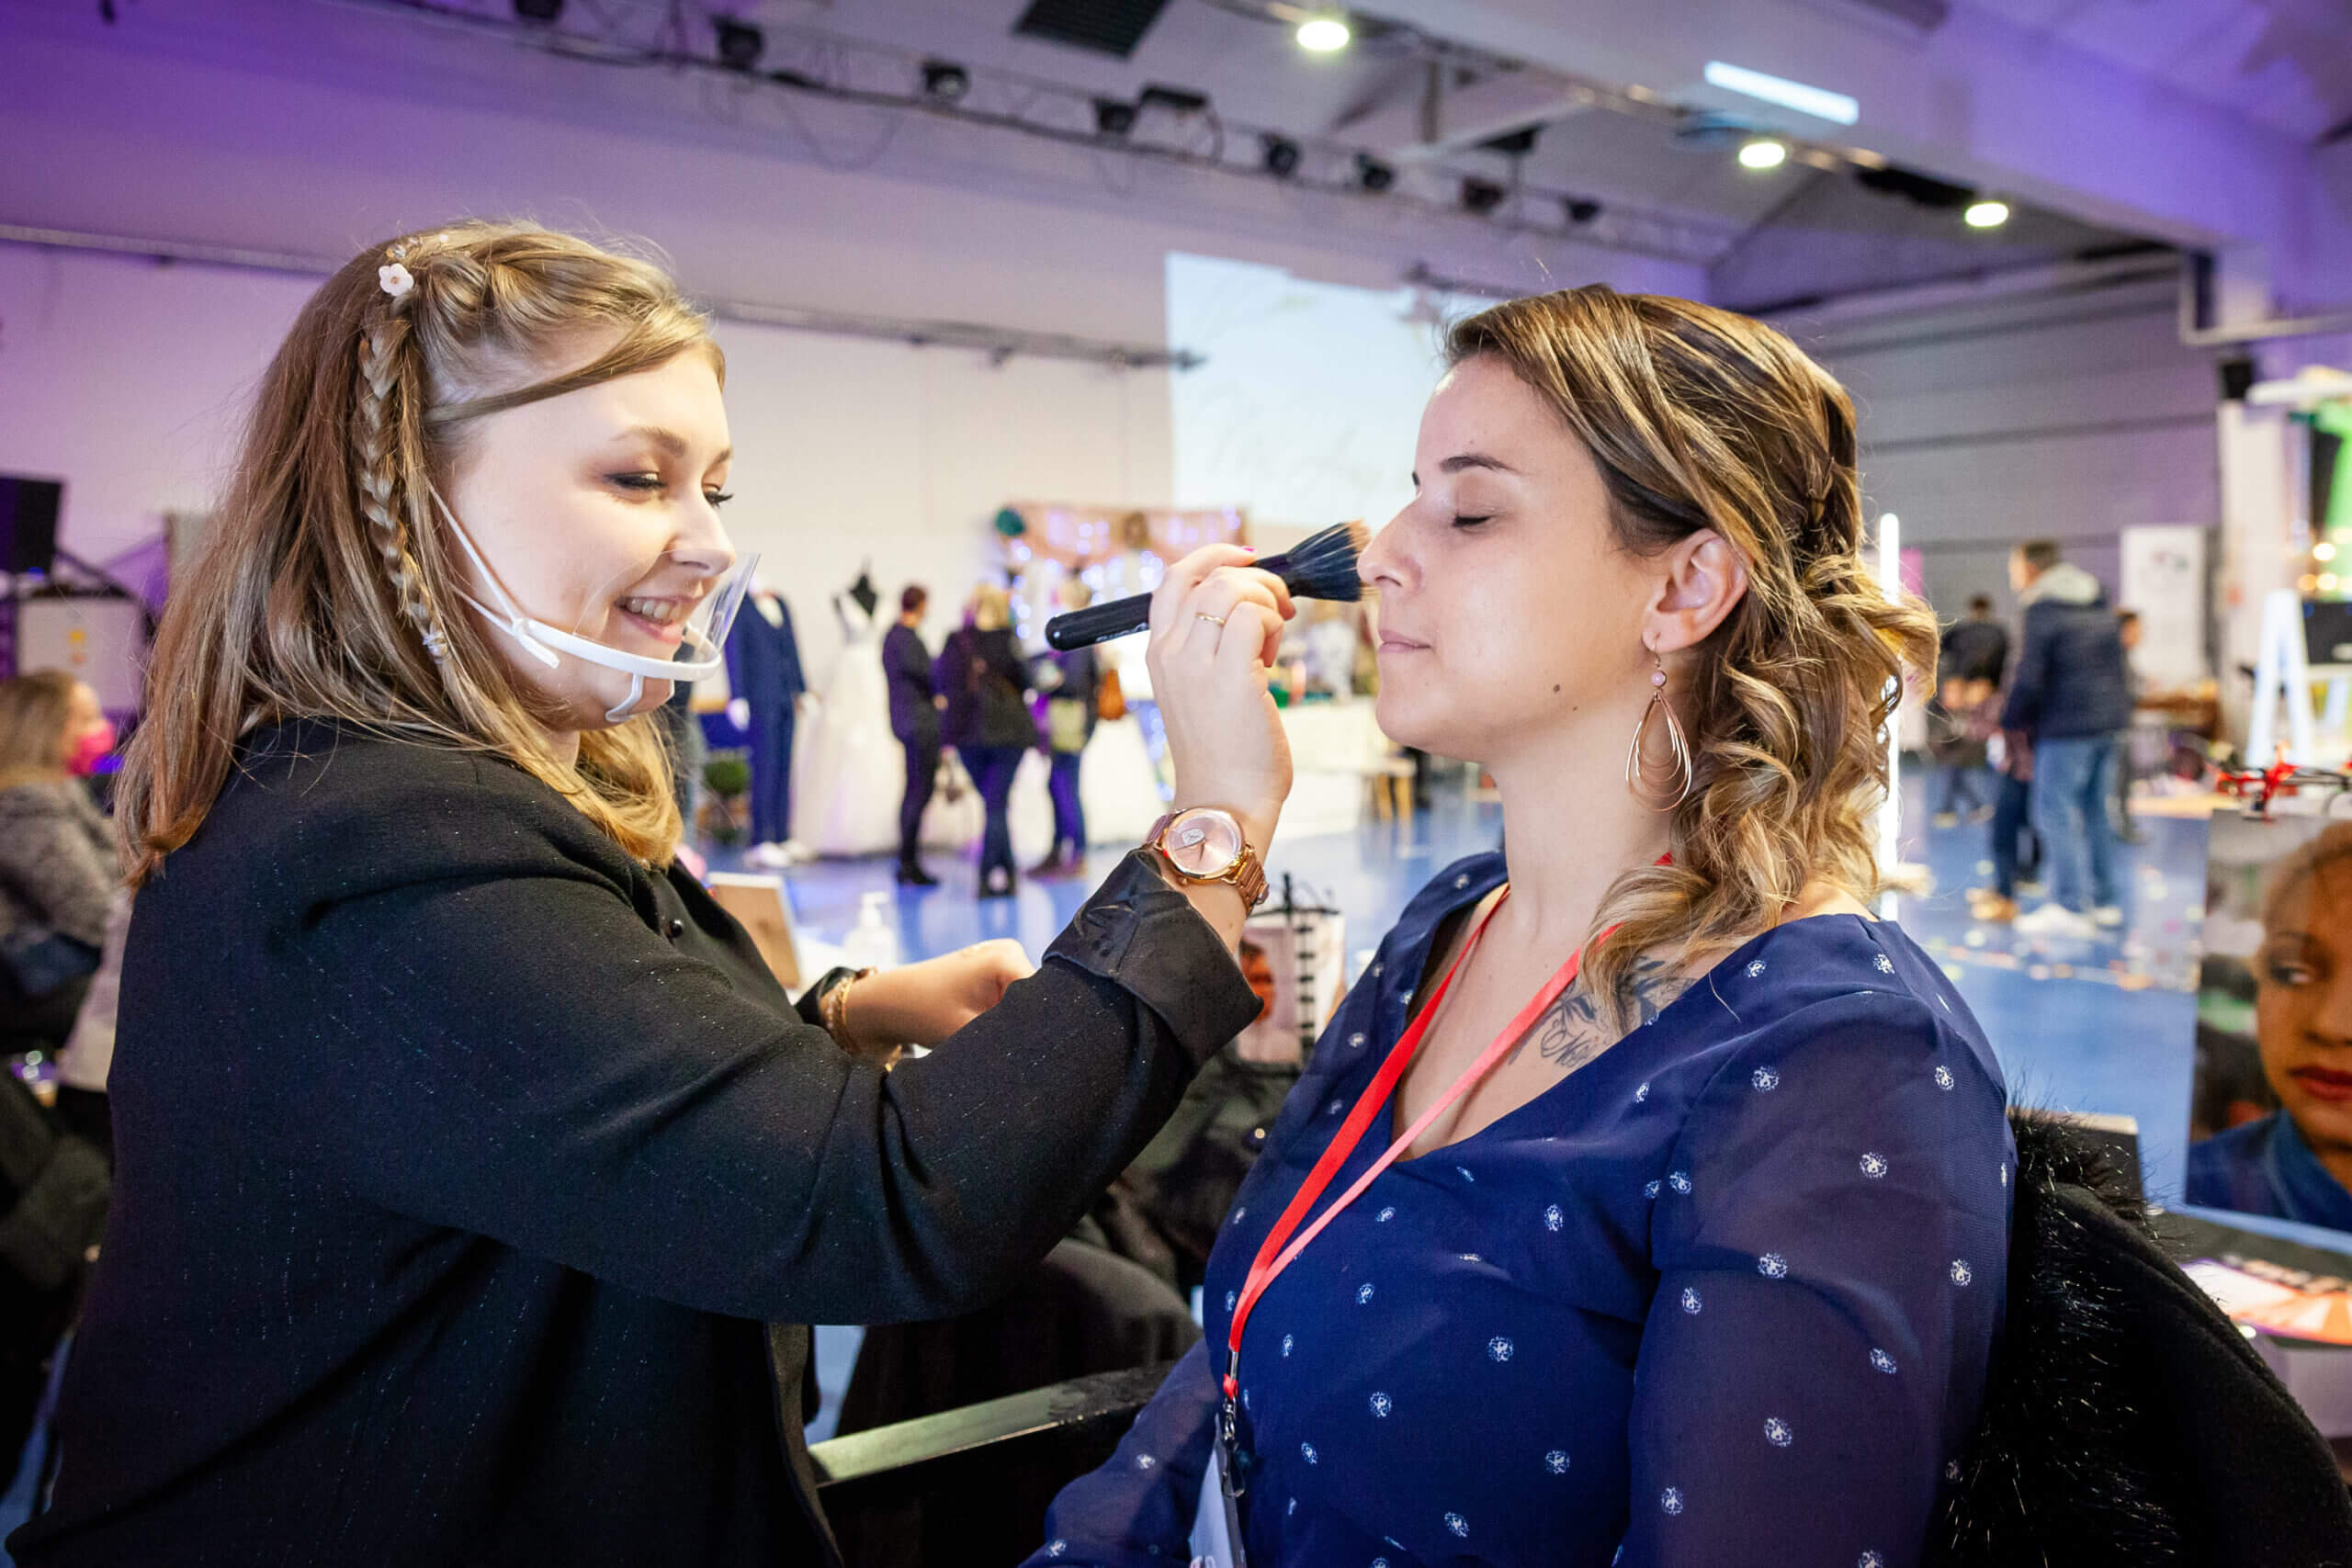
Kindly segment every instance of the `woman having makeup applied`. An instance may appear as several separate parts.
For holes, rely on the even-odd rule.
[[[1508,850],[1448,867],[1411,902],[1327,1032],[1236,1202],[1208,1268],[1206,1338],[1176,1370],[1107,1465],[1060,1495],[1036,1562],[1140,1567],[1185,1558],[1198,1522],[1254,1565],[1898,1565],[1917,1562],[1976,1417],[2002,1311],[2014,1163],[1999,1070],[1976,1022],[1932,959],[1871,908],[1888,723],[1903,675],[1934,668],[1934,624],[1922,606],[1888,600],[1866,565],[1852,407],[1843,389],[1775,331],[1712,307],[1594,287],[1503,304],[1455,325],[1414,455],[1416,498],[1373,541],[1361,570],[1378,598],[1381,729],[1399,742],[1485,763],[1501,790]]]

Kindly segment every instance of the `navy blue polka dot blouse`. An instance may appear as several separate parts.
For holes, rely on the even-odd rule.
[[[1732,953],[1647,1023],[1529,1102],[1462,1141],[1391,1167],[1272,1283],[1250,1322],[1241,1359],[1244,1530],[1251,1568],[1489,1563],[1517,1568],[1760,1562],[1888,1568],[1914,1562],[1972,1429],[2002,1314],[2013,1158],[1999,1069],[1976,1023],[1938,967],[1892,924],[1830,915],[1783,924]],[[1451,867],[1415,899],[1324,1036],[1232,1213],[1208,1269],[1206,1339],[1181,1362],[1108,1465],[1062,1492],[1034,1563],[1163,1564],[1183,1562],[1210,1448],[1232,1307],[1260,1243],[1408,1023],[1419,978],[1442,933],[1504,879],[1499,855]],[[1396,1135],[1384,1113],[1329,1187],[1340,1193]]]

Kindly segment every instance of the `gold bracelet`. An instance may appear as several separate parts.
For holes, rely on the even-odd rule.
[[[825,1029],[842,1049],[853,1055],[859,1055],[859,1047],[851,1037],[847,1018],[847,997],[852,987],[877,973],[874,967],[869,966],[857,971],[828,990],[820,999],[820,1015]]]

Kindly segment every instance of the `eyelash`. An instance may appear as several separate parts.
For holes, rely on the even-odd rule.
[[[1474,529],[1491,521],[1492,514],[1472,516],[1458,514],[1453,519],[1453,526],[1463,529]]]
[[[645,473],[627,473],[608,475],[609,481],[621,488],[641,493],[655,492],[664,488],[660,475]],[[715,509],[722,507],[735,498],[732,492],[718,491],[704,491],[706,502]]]

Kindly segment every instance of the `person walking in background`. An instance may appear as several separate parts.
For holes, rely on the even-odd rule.
[[[2041,907],[2015,919],[2016,929],[2024,934],[2087,940],[2122,921],[2114,878],[2114,839],[2108,809],[2131,705],[2120,631],[2102,586],[2088,572],[2062,559],[2058,542],[2043,539],[2023,543],[2011,555],[2009,573],[2023,610],[2023,630],[2017,671],[2000,719],[2003,729],[2032,732],[2031,818],[2042,841],[2049,897]]]
[[[1032,876],[1049,877],[1077,873],[1083,868],[1088,840],[1080,792],[1080,769],[1084,750],[1092,739],[1098,716],[1102,666],[1094,647],[1046,654],[1036,662],[1037,684],[1045,693],[1046,730],[1051,764],[1050,788],[1055,825],[1055,842],[1046,860],[1032,871]],[[1071,577],[1061,583],[1057,593],[1064,612],[1080,610],[1092,602],[1092,592],[1081,581]]]
[[[2025,850],[2036,848],[2029,818],[2034,751],[2030,735],[2003,729],[1994,739],[1991,760],[1998,780],[1990,829],[1989,856],[1994,871],[1993,887],[1970,889],[1968,896],[1972,919],[2005,924],[2018,919],[2017,897],[2026,868]]]
[[[1022,756],[1036,743],[1035,728],[1028,708],[1028,676],[1010,627],[1010,600],[1004,588],[985,583],[974,592],[963,628],[953,635],[934,665],[934,682],[946,697],[944,738],[955,746],[980,792],[986,815],[978,873],[978,892],[982,897],[1007,897],[1014,891],[1015,873],[1009,823],[1009,800]]]
[[[927,589],[912,583],[902,592],[899,619],[886,635],[880,650],[888,690],[891,728],[905,754],[906,776],[899,818],[899,855],[896,879],[899,885],[925,887],[938,885],[919,862],[919,841],[922,821],[933,795],[942,748],[941,721],[931,658],[919,631],[928,603]]]
[[[2133,784],[2137,774],[2127,717],[2127,733],[2119,753],[2113,805],[2113,827],[2118,840],[2131,845],[2144,841],[2132,823],[2129,810]],[[2143,625],[2138,610],[2120,607],[2115,613],[2125,660],[2125,676],[2132,711],[2135,715],[2148,682],[2137,667],[2133,657],[2143,637]]]
[[[1936,691],[1929,704],[1929,748],[1939,770],[1935,826],[1947,827],[1958,824],[1962,795],[1966,794],[1973,819],[1982,821],[1992,807],[1980,795],[1994,715],[1989,711],[2008,660],[2007,630],[1993,618],[1991,598],[1979,593],[1970,600],[1968,616],[1947,630],[1940,643]]]

